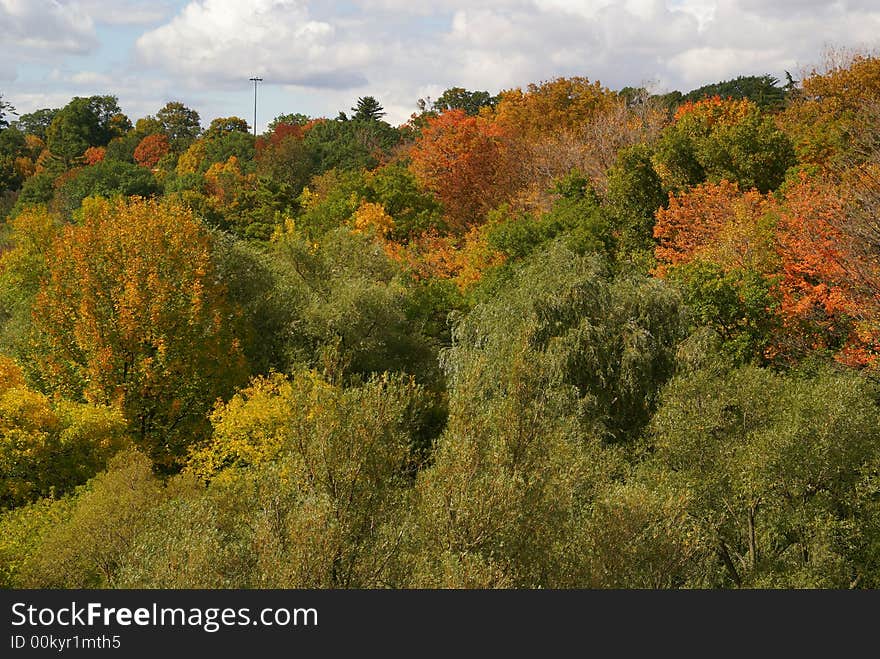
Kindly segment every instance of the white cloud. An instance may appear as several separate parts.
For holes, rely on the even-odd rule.
[[[58,80],[45,80],[53,89],[20,86],[23,93],[51,92],[62,86],[75,93],[102,86],[102,92],[118,93],[124,106],[153,112],[170,98],[206,103],[197,107],[205,117],[248,113],[251,75],[263,76],[261,116],[297,110],[334,116],[339,109],[348,110],[358,96],[374,95],[383,103],[392,122],[406,121],[420,96],[436,97],[450,85],[494,91],[561,76],[582,75],[616,88],[656,81],[655,89],[687,89],[739,75],[792,72],[819,61],[826,45],[877,47],[880,33],[879,0],[634,0],[351,0],[339,3],[314,0],[191,0],[97,0],[0,0],[0,40],[14,56],[0,63],[0,81],[14,76],[16,60],[89,52],[96,44],[95,24],[102,25],[102,36],[122,25],[145,25],[145,31],[133,46],[133,63],[80,63],[74,58],[52,63],[65,72]],[[122,53],[114,40],[114,55]]]
[[[330,101],[369,93],[381,98],[392,120],[403,122],[414,109],[416,99],[454,84],[493,91],[563,75],[584,75],[616,87],[652,80],[684,90],[740,74],[763,73],[782,75],[782,71],[817,59],[825,43],[863,44],[880,33],[880,10],[868,0],[781,0],[772,7],[760,0],[510,0],[422,2],[407,0],[357,0],[344,6],[302,0],[193,0],[172,20],[140,37],[136,47],[141,62],[183,79],[192,89],[231,88],[256,73],[265,77],[268,83],[284,84]]]
[[[83,54],[93,50],[98,44],[92,18],[78,4],[64,4],[55,0],[0,0],[0,39],[7,57],[18,58],[27,56],[47,59],[60,53]]]
[[[166,19],[173,13],[172,5],[166,0],[64,0],[70,4],[74,4],[91,17],[94,22],[110,25],[151,25]]]
[[[143,63],[183,74],[195,86],[239,81],[257,73],[277,83],[323,88],[344,88],[364,84],[362,68],[371,63],[376,53],[365,41],[342,33],[331,23],[312,19],[304,2],[297,0],[256,0],[247,4],[237,0],[200,0],[191,3],[170,22],[141,36],[136,43],[137,54]]]

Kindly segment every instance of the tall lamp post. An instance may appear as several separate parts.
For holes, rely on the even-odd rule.
[[[260,77],[253,77],[248,79],[254,83],[254,114],[253,133],[256,138],[257,131],[257,86],[258,82],[262,82],[264,80]]]

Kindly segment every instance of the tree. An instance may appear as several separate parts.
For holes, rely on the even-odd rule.
[[[557,132],[576,129],[587,123],[606,106],[618,103],[617,95],[600,84],[581,77],[559,78],[537,84],[530,84],[525,91],[517,88],[500,92],[494,114],[496,121],[511,132],[532,138]]]
[[[683,371],[664,391],[661,405],[651,424],[648,448],[653,456],[640,474],[648,486],[673,487],[687,503],[684,523],[695,523],[703,531],[694,538],[705,544],[707,562],[715,563],[715,586],[844,588],[876,582],[876,553],[872,558],[870,521],[855,511],[865,511],[869,474],[877,460],[877,425],[880,420],[871,384],[857,374],[822,370],[812,378],[802,374],[784,375],[753,367],[734,369],[709,365],[695,371]]]
[[[838,167],[859,158],[860,127],[870,124],[873,109],[880,100],[880,58],[866,54],[851,55],[831,52],[823,67],[814,68],[801,82],[802,87],[782,117],[782,124],[795,145],[799,161],[814,165]]]
[[[26,587],[81,588],[114,587],[117,582],[117,574],[125,557],[148,521],[148,512],[162,503],[167,496],[161,481],[152,473],[149,459],[138,451],[128,450],[120,453],[111,460],[107,470],[94,478],[71,500],[56,505],[65,512],[48,525],[35,544],[33,554],[24,557],[20,569],[20,585]]]
[[[11,124],[7,117],[10,115],[16,115],[17,113],[12,105],[6,101],[3,100],[2,94],[0,94],[0,131],[5,129]]]
[[[353,119],[367,121],[378,121],[386,114],[383,108],[377,100],[371,96],[367,96],[358,98],[357,106],[350,108],[354,112]]]
[[[89,147],[83,155],[83,160],[85,165],[95,165],[104,160],[106,155],[106,148],[102,147]]]
[[[777,128],[771,118],[762,114],[755,104],[747,100],[723,100],[717,96],[696,102],[687,102],[677,109],[674,123],[663,130],[654,157],[656,168],[667,188],[678,191],[703,182],[736,181],[742,189],[756,188],[761,192],[767,192],[776,188],[783,182],[787,169],[795,163],[794,149],[788,137]]]
[[[637,145],[621,150],[618,154],[616,162],[608,172],[606,184],[605,204],[612,219],[620,249],[625,252],[632,252],[636,250],[654,250],[653,230],[655,213],[667,204],[667,196],[664,192],[660,178],[653,166],[650,149],[643,145]]]
[[[487,91],[471,91],[458,87],[453,87],[445,90],[431,105],[431,109],[439,113],[449,110],[463,110],[467,115],[474,116],[479,114],[483,108],[494,108],[498,102],[498,97],[490,95]]]
[[[137,164],[150,169],[156,167],[162,157],[170,152],[170,143],[168,137],[164,134],[158,133],[149,135],[142,139],[134,150],[133,155],[134,160]]]
[[[158,183],[150,171],[130,163],[102,160],[94,165],[73,171],[64,177],[56,180],[53,207],[65,216],[70,217],[73,212],[79,209],[84,199],[88,197],[103,197],[107,198],[119,195],[126,196],[149,197],[159,193]]]
[[[16,506],[43,496],[66,494],[105,468],[108,459],[125,446],[125,422],[119,411],[112,408],[51,399],[28,388],[17,365],[9,359],[0,355],[0,484],[0,503],[3,507]]]
[[[763,111],[775,112],[783,109],[786,102],[786,87],[780,87],[778,79],[768,74],[758,76],[740,76],[736,78],[706,85],[691,91],[681,97],[680,102],[697,102],[706,98],[717,97],[724,99],[748,99]]]
[[[13,127],[0,130],[0,194],[20,188],[28,173],[32,173],[33,162],[27,157],[28,153],[26,137],[18,128]]]
[[[227,395],[246,373],[236,332],[236,312],[227,305],[223,288],[214,277],[210,238],[191,212],[173,204],[151,201],[118,199],[113,201],[91,200],[84,206],[80,225],[66,227],[47,255],[48,274],[39,291],[33,321],[37,334],[34,358],[44,389],[86,399],[97,404],[118,405],[122,409],[135,442],[147,452],[161,470],[174,470],[190,444],[204,432],[204,414],[218,396]]]
[[[304,126],[313,121],[309,116],[301,113],[288,113],[276,116],[267,126],[267,132],[274,132],[279,125],[285,124],[299,126]]]
[[[178,153],[184,151],[201,132],[200,118],[198,112],[177,101],[170,101],[157,112],[156,117],[160,124],[164,133],[168,136],[172,149]]]
[[[516,271],[507,287],[460,319],[455,328],[453,344],[442,356],[450,397],[449,422],[433,453],[433,464],[419,474],[417,481],[416,537],[419,542],[413,582],[422,586],[568,587],[591,582],[590,560],[586,551],[588,504],[609,481],[617,458],[603,443],[636,436],[648,419],[660,385],[671,373],[674,347],[681,328],[680,306],[667,288],[654,282],[605,279],[601,258],[577,256],[557,243],[537,252]]]
[[[452,110],[430,119],[411,149],[412,169],[421,184],[436,194],[443,206],[451,229],[461,232],[469,225],[479,223],[488,211],[504,201],[510,193],[510,159],[504,132],[495,124],[483,118],[467,116],[463,110]]]
[[[216,118],[212,120],[208,129],[204,132],[203,137],[206,139],[212,139],[225,136],[230,133],[237,132],[248,134],[251,131],[247,121],[238,117],[233,116],[229,117]]]
[[[47,131],[47,146],[50,152],[67,168],[73,166],[77,161],[90,146],[102,146],[103,135],[97,114],[95,113],[90,100],[86,98],[76,97],[61,110],[56,115]]]
[[[319,121],[306,132],[303,143],[313,162],[313,171],[317,174],[322,173],[334,168],[355,170],[363,168],[372,169],[387,161],[391,152],[402,141],[400,132],[385,122],[377,119],[368,121]]]
[[[30,135],[34,135],[44,141],[47,139],[48,129],[57,114],[60,110],[56,108],[43,108],[30,113],[22,114],[15,123],[18,128],[24,133]]]

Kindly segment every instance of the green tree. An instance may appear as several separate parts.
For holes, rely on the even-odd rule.
[[[369,121],[378,121],[386,114],[380,103],[373,96],[367,96],[358,98],[356,106],[350,109],[355,113],[352,118],[356,120]]]
[[[390,152],[400,142],[401,136],[398,130],[381,120],[334,121],[321,121],[307,132],[303,142],[312,157],[314,173],[321,173],[334,168],[353,170],[365,168],[372,169],[387,159]]]
[[[661,179],[655,170],[651,158],[652,154],[649,148],[643,145],[638,145],[621,150],[614,165],[609,169],[606,184],[605,205],[617,238],[619,250],[624,253],[640,252],[649,256],[654,247],[653,230],[655,212],[667,204],[667,196],[663,188]]]
[[[718,96],[722,98],[747,99],[753,102],[763,111],[778,111],[784,107],[786,100],[786,87],[779,86],[779,80],[771,75],[765,74],[760,76],[739,76],[733,79],[705,85],[689,92],[681,97],[680,102],[699,101],[709,97]]]
[[[60,110],[57,108],[43,108],[30,113],[22,114],[15,123],[19,130],[26,134],[33,135],[38,137],[45,142],[46,140],[49,127]]]
[[[117,455],[110,463],[107,470],[87,483],[66,506],[62,518],[44,529],[34,547],[34,553],[24,558],[20,571],[20,587],[65,588],[108,588],[117,585],[117,574],[123,559],[147,522],[149,510],[157,505],[167,496],[160,480],[153,475],[149,458],[129,449]]]
[[[19,189],[25,179],[25,175],[19,163],[19,159],[25,157],[27,153],[25,135],[15,127],[0,129],[0,194]]]
[[[102,145],[103,134],[99,122],[99,118],[88,98],[76,97],[57,113],[47,131],[47,146],[50,152],[67,168],[75,164],[88,147]]]
[[[462,110],[468,115],[475,116],[479,114],[482,108],[494,108],[498,101],[498,97],[490,95],[488,91],[470,91],[460,87],[452,87],[444,91],[431,105],[431,109],[437,112],[457,109]],[[422,102],[426,106],[428,102]]]
[[[276,116],[267,126],[267,132],[273,132],[280,125],[284,124],[298,126],[304,126],[312,121],[309,116],[301,113],[288,113]]]
[[[10,123],[8,116],[17,114],[14,107],[8,102],[3,100],[2,94],[0,94],[0,131],[2,131],[8,127]]]
[[[150,170],[125,162],[107,160],[79,170],[74,177],[65,180],[57,187],[55,195],[58,210],[67,217],[78,209],[86,197],[103,197],[107,198],[119,195],[126,196],[151,197],[159,192],[159,185]]]
[[[687,502],[687,519],[697,524],[711,554],[706,555],[715,567],[716,585],[758,587],[845,587],[876,584],[877,554],[871,550],[870,515],[859,518],[858,513],[870,508],[870,477],[877,463],[880,417],[873,386],[858,374],[821,371],[813,376],[805,374],[781,375],[751,366],[732,370],[711,363],[718,360],[710,356],[698,370],[685,370],[670,383],[651,426],[650,444],[651,458],[644,466],[644,482],[672,484]]]
[[[174,151],[180,153],[184,151],[201,132],[200,118],[198,112],[177,101],[170,101],[157,112],[156,118],[162,126],[162,130],[168,137]]]
[[[238,117],[233,116],[212,119],[208,129],[203,134],[204,139],[213,139],[225,136],[230,133],[237,132],[246,134],[250,132],[250,128],[247,121]]]

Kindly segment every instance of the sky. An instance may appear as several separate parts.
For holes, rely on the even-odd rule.
[[[300,0],[0,0],[0,94],[21,113],[66,104],[72,97],[112,93],[132,120],[154,113],[172,99],[198,110],[205,125],[218,116],[239,116],[253,122],[254,87],[249,77],[263,77],[257,92],[257,131],[279,114],[297,112],[332,117],[351,108],[360,96],[374,95],[384,107],[392,124],[404,123],[415,110],[418,98],[435,98],[451,86],[493,92],[564,76],[581,75],[610,87],[646,86],[657,92],[687,90],[740,75],[768,73],[782,79],[786,70],[796,76],[818,64],[828,49],[876,50],[880,43],[880,0],[481,0],[349,0],[340,2]]]

